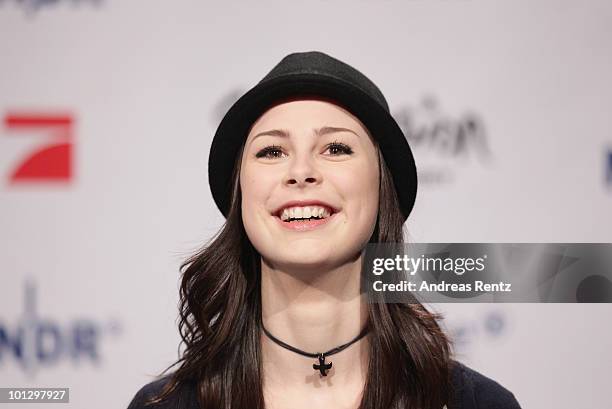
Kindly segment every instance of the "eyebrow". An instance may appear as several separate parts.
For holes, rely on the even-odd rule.
[[[354,134],[359,137],[359,135],[354,131],[348,128],[340,127],[325,126],[318,129],[314,129],[315,135],[320,136],[332,133],[341,132],[349,132]],[[257,137],[265,135],[283,137],[289,137],[290,133],[289,131],[282,129],[274,129],[272,130],[265,131],[257,134],[252,138],[251,142],[255,140]]]

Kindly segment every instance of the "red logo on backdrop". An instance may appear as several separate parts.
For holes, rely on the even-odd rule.
[[[5,115],[4,120],[4,125],[11,135],[18,135],[20,131],[26,131],[39,130],[47,136],[47,142],[28,154],[11,172],[9,177],[10,183],[35,182],[70,182],[72,175],[72,150],[74,117],[69,114],[50,114],[27,112],[17,113],[13,112]]]

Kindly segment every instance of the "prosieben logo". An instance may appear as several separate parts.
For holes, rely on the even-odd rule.
[[[75,122],[75,115],[68,113],[18,112],[11,112],[4,116],[2,135],[6,137],[33,137],[39,140],[35,146],[19,158],[15,159],[8,171],[8,184],[13,184],[54,182],[65,183],[71,182],[73,178],[73,148],[75,136],[74,128]]]

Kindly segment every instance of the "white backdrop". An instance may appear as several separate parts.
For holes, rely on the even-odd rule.
[[[0,1],[0,255],[0,387],[71,387],[70,408],[126,407],[136,391],[175,359],[179,338],[176,327],[179,263],[222,226],[223,218],[214,205],[207,184],[206,163],[212,135],[226,108],[235,98],[262,78],[284,55],[295,51],[322,50],[360,69],[379,85],[413,144],[422,184],[408,228],[414,242],[612,242],[612,164],[612,4],[608,1],[377,1],[373,0],[289,2],[115,1]],[[524,408],[608,407],[609,372],[612,367],[611,305],[532,304],[494,305],[442,305],[460,359],[512,390]]]

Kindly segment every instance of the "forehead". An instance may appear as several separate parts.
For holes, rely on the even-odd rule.
[[[249,132],[249,138],[259,132],[274,128],[291,128],[298,129],[302,128],[306,129],[319,128],[326,126],[346,127],[354,131],[359,134],[367,135],[368,131],[358,118],[338,103],[332,100],[320,97],[292,97],[292,98],[279,101],[272,106],[261,115],[253,124]]]

